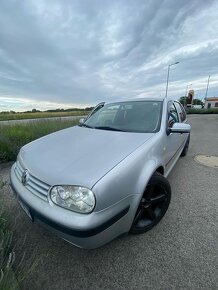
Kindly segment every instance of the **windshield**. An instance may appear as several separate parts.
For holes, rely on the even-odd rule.
[[[99,109],[93,111],[92,115],[88,118],[82,126],[99,129],[116,131],[137,132],[150,133],[159,131],[161,115],[162,107],[162,102],[158,101],[129,101],[127,102],[123,102],[107,104]]]

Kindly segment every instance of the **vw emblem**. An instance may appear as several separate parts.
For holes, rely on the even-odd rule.
[[[27,184],[29,177],[29,175],[28,170],[25,170],[22,175],[22,184],[25,185]]]

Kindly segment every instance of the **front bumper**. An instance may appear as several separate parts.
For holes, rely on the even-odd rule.
[[[82,214],[73,212],[52,204],[47,201],[49,200],[42,199],[32,193],[23,186],[17,178],[14,172],[14,165],[11,170],[11,185],[17,197],[21,202],[30,214],[32,220],[41,223],[54,232],[63,239],[79,247],[89,249],[93,249],[101,246],[109,242],[119,236],[128,232],[131,226],[137,206],[138,200],[138,195],[130,195],[116,204],[98,212],[93,212],[89,214]]]

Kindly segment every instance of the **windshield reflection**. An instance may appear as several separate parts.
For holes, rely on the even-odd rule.
[[[92,114],[90,116],[81,126],[98,129],[105,130],[117,131],[132,132],[142,132],[147,133],[156,132],[159,130],[162,107],[162,101],[129,101],[127,102],[122,102],[103,105],[99,108],[97,106],[97,110],[93,110]]]

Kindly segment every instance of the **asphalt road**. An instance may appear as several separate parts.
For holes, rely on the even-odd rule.
[[[218,155],[218,115],[193,115],[189,117],[192,127],[190,149],[187,157],[180,159],[169,177],[172,188],[172,200],[168,212],[162,221],[151,231],[143,235],[134,236],[130,235],[124,238],[118,239],[99,249],[90,251],[79,249],[54,236],[36,224],[32,224],[17,204],[8,185],[1,190],[2,204],[4,211],[8,213],[10,223],[14,230],[13,242],[16,250],[16,264],[25,255],[22,263],[23,271],[27,271],[34,262],[38,265],[29,273],[21,290],[30,290],[101,289],[202,289],[218,289],[218,169],[206,167],[195,162],[194,158],[196,154]],[[2,166],[0,172],[0,178],[5,181],[9,181],[9,166]]]

